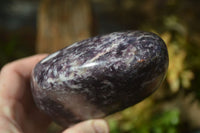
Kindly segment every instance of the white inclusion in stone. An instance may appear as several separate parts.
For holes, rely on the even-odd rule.
[[[144,35],[142,35],[138,37],[137,36],[137,40],[139,40],[144,37]]]
[[[57,76],[57,71],[55,69],[53,72],[54,76]]]
[[[56,52],[48,56],[44,59],[40,62],[43,63],[51,59],[60,53],[59,51]]]
[[[113,43],[110,47],[106,47],[104,51],[99,53],[94,57],[88,61],[87,60],[87,64],[89,62],[93,62],[103,55],[104,55],[109,52],[116,48],[118,45],[117,43]]]
[[[67,47],[66,49],[69,49],[73,47],[77,47],[75,46],[79,43],[76,42],[72,44]],[[79,46],[81,44],[80,42]]]
[[[54,83],[56,81],[54,79],[50,78],[48,78],[47,81],[47,83]]]
[[[99,64],[100,63],[94,62],[90,63],[89,63],[82,65],[84,66],[79,67],[82,68],[93,67]]]
[[[149,47],[153,47],[153,44],[151,43],[150,42]]]
[[[59,80],[63,82],[63,81],[67,81],[68,79],[69,78],[64,75],[66,74],[60,74],[59,76]]]
[[[68,76],[67,78],[64,74],[60,74],[58,78],[49,78],[47,79],[47,83],[61,83],[68,80]]]
[[[134,47],[132,47],[129,52],[127,57],[125,58],[125,62],[127,66],[130,66],[130,63],[134,60],[135,56],[135,53],[137,49]],[[125,54],[127,51],[128,50],[124,51],[123,52],[123,56],[125,56]]]

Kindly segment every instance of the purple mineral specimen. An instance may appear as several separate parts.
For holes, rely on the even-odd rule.
[[[33,71],[32,78],[32,91],[35,102],[38,107],[52,117],[56,122],[64,127],[71,125],[84,120],[95,118],[100,118],[124,109],[139,102],[154,92],[159,87],[165,76],[168,66],[168,54],[166,46],[162,39],[155,34],[147,32],[137,31],[129,31],[127,32],[116,32],[109,34],[91,38],[75,43],[48,56],[37,64]]]

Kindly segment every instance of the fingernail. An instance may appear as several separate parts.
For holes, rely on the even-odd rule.
[[[94,120],[93,123],[94,128],[96,133],[109,133],[109,130],[107,122],[104,120]]]

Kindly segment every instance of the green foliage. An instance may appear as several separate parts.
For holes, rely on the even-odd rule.
[[[148,119],[142,120],[140,124],[138,124],[138,119],[132,119],[128,122],[125,122],[125,120],[120,122],[116,120],[112,119],[109,119],[109,121],[110,129],[111,133],[177,133],[178,131],[177,127],[180,121],[179,117],[180,115],[180,113],[178,109],[174,109],[166,111],[165,111],[158,113],[152,113]]]
[[[150,129],[151,132],[152,130],[152,133],[177,133],[177,129],[176,127],[178,126],[179,122],[179,110],[175,109],[173,110],[165,111],[159,114],[153,116],[152,121],[153,122],[146,126]]]
[[[168,83],[170,88],[172,92],[177,92],[182,87],[187,89],[188,88],[191,86],[191,81],[194,77],[192,70],[188,69],[188,67],[186,65],[185,59],[187,55],[186,49],[185,51],[184,48],[181,48],[180,44],[185,45],[183,44],[187,42],[186,41],[183,36],[179,35],[176,35],[174,38],[176,39],[172,39],[172,35],[168,32],[167,32],[163,34],[162,37],[165,41],[168,47],[169,55],[169,66],[167,78]]]

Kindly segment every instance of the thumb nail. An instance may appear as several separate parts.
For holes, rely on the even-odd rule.
[[[109,133],[109,128],[107,122],[104,120],[94,120],[93,122],[93,126],[95,130],[95,133]]]

